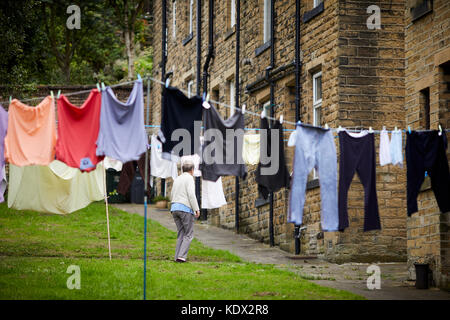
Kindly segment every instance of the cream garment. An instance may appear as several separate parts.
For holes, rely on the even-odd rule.
[[[107,157],[105,157],[103,163],[104,161],[105,169],[113,169],[117,171],[121,171],[123,166],[123,164],[121,161],[117,160]]]
[[[244,135],[243,144],[243,153],[242,157],[243,159],[247,165],[255,165],[259,163],[260,155],[260,135],[258,134],[246,134]]]
[[[219,208],[227,204],[224,193],[222,183],[221,177],[216,181],[210,181],[202,179],[202,183],[201,194],[202,192],[201,205],[202,209],[212,209]]]
[[[9,184],[8,195],[8,207],[18,210],[30,210],[47,213],[64,214],[70,213],[85,207],[94,201],[98,201],[104,199],[103,188],[103,176],[104,172],[103,162],[99,163],[94,171],[82,173],[79,169],[69,167],[60,161],[54,160],[47,166],[28,166],[20,167],[10,164]]]

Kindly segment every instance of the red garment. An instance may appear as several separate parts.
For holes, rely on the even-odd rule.
[[[83,171],[90,171],[96,168],[97,163],[103,160],[104,156],[96,157],[96,141],[98,137],[100,124],[101,94],[97,89],[93,89],[90,94],[81,107],[76,106],[70,103],[66,96],[61,95],[57,102],[58,116],[58,139],[56,145],[56,159],[61,161],[71,167],[78,168]]]

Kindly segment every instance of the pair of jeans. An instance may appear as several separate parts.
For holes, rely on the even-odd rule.
[[[357,174],[358,173],[360,180],[364,187],[364,211],[365,215],[364,222],[364,231],[381,229],[376,189],[376,170],[375,151],[374,134],[366,131],[356,134],[351,134],[346,131],[339,132],[340,152],[340,168],[339,191],[339,230],[342,231],[349,226],[347,205],[348,191],[356,170]]]
[[[176,247],[175,256],[175,260],[180,259],[186,261],[190,245],[193,239],[194,215],[190,213],[182,211],[173,211],[172,214],[178,231]]]
[[[322,229],[325,231],[336,231],[338,228],[338,210],[337,187],[337,162],[336,149],[333,136],[330,130],[303,124],[298,124],[296,130],[294,161],[289,204],[288,222],[292,222],[299,225],[302,223],[303,211],[305,200],[306,185],[309,172],[314,168],[318,169],[322,206]]]
[[[430,177],[431,183],[440,211],[444,213],[450,211],[450,176],[448,162],[446,154],[447,146],[447,138],[445,132],[440,136],[438,130],[423,132],[414,131],[408,134],[405,151],[407,167],[407,214],[409,216],[418,211],[417,199],[420,189],[425,177],[425,170]]]

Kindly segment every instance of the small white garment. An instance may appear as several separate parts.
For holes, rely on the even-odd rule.
[[[296,142],[296,131],[293,131],[290,135],[288,140],[288,144],[286,144],[290,147],[291,147],[295,146]]]
[[[259,163],[260,155],[260,135],[258,134],[245,134],[243,140],[243,146],[242,157],[244,161],[247,165],[255,165]]]
[[[174,179],[178,176],[177,163],[162,158],[162,146],[161,142],[157,139],[156,135],[152,135],[151,140],[151,154],[150,159],[151,175],[154,177],[163,178],[167,178],[171,177]]]
[[[403,166],[403,157],[402,136],[402,131],[400,130],[394,130],[396,131],[392,131],[391,138],[390,147],[390,151],[391,163],[398,166],[402,168]]]
[[[221,177],[216,181],[210,181],[202,179],[201,197],[201,205],[202,209],[212,209],[219,208],[227,204],[223,190],[222,181]]]
[[[383,166],[391,163],[390,143],[389,138],[388,132],[384,129],[380,132],[380,138],[379,157],[380,165]]]
[[[0,203],[3,202],[4,202],[4,193],[6,189],[7,183],[6,172],[6,168],[4,164],[2,168],[0,168]]]
[[[192,155],[182,156],[180,162],[182,166],[184,162],[189,161],[193,162],[194,164],[194,177],[199,177],[201,176],[201,172],[199,169],[200,161],[200,157],[198,154],[194,154]]]
[[[117,171],[121,171],[123,166],[123,164],[121,161],[117,160],[107,157],[104,158],[104,163],[105,169],[113,169]]]

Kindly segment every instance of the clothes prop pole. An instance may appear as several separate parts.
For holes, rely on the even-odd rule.
[[[109,214],[108,204],[108,200],[106,184],[106,169],[104,163],[105,162],[102,162],[103,169],[103,173],[104,193],[105,202],[106,210],[107,226],[108,244],[109,256],[110,262],[112,259],[111,252],[110,233]]]
[[[146,283],[147,255],[147,204],[148,198],[147,200],[148,189],[147,191],[148,185],[148,148],[147,146],[145,157],[145,164],[144,187],[144,269],[143,282],[144,280],[143,287],[143,300],[146,300]],[[150,88],[150,80],[148,77],[147,84],[147,106],[146,123],[148,124],[149,120],[149,116]],[[148,145],[148,135],[146,131],[147,143]]]

